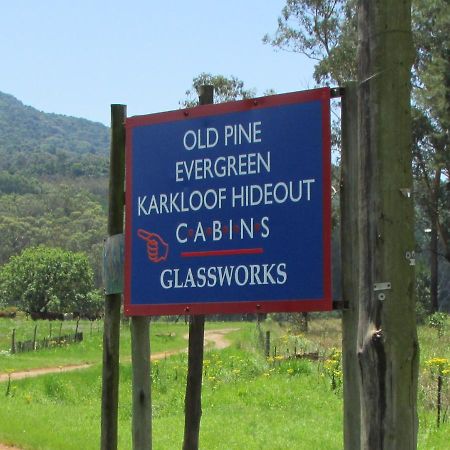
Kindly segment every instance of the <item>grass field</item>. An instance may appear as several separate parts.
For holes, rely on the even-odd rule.
[[[311,320],[310,331],[305,335],[300,335],[286,327],[280,328],[276,323],[262,323],[262,332],[270,327],[272,334],[272,349],[276,347],[278,356],[266,359],[258,346],[258,334],[254,323],[208,323],[206,328],[237,327],[241,329],[228,335],[233,344],[223,351],[211,350],[206,352],[204,366],[203,411],[200,441],[202,449],[237,449],[342,449],[342,393],[338,382],[336,391],[331,390],[331,380],[324,361],[313,361],[283,358],[293,352],[318,352],[328,359],[332,347],[340,347],[340,323],[338,319],[317,319]],[[52,364],[55,360],[90,361],[95,365],[85,370],[16,381],[12,383],[10,395],[4,398],[0,412],[0,442],[15,443],[25,449],[98,449],[101,384],[101,333],[88,334],[84,342],[64,349],[54,349],[48,355],[35,353],[35,361],[24,355],[0,356],[0,372],[4,371],[4,361],[16,361],[16,366],[41,363]],[[152,364],[153,448],[163,450],[181,448],[184,419],[183,409],[186,366],[186,354],[182,353]],[[419,400],[419,448],[425,450],[435,449],[446,450],[450,441],[450,424],[448,419],[440,428],[436,428],[435,395],[435,382],[424,362],[435,356],[450,357],[450,329],[439,339],[435,331],[422,326],[419,331],[422,348],[421,357]],[[131,367],[129,361],[129,332],[124,326],[121,341],[122,364],[120,370],[119,445],[120,450],[131,448]],[[153,352],[186,347],[183,336],[187,331],[185,324],[167,324],[155,322],[151,326],[152,332],[151,343]],[[449,408],[448,383],[445,383],[445,408]],[[0,396],[6,388],[5,382],[0,388]],[[61,354],[72,353],[69,358]]]
[[[35,352],[28,352],[15,355],[10,355],[12,329],[16,328],[16,340],[28,340],[33,338],[34,328],[37,324],[37,340],[49,337],[50,323],[46,321],[3,319],[0,323],[0,373],[30,369],[41,367],[54,367],[72,364],[87,363],[94,364],[102,362],[103,322],[80,321],[78,330],[83,332],[84,338],[82,343],[68,345],[61,348],[56,347]],[[152,352],[168,351],[181,348],[186,345],[186,341],[183,337],[188,331],[188,327],[184,324],[172,324],[155,322],[151,328]],[[129,326],[126,322],[121,327],[120,356],[121,360],[129,360],[131,344]],[[75,333],[76,321],[63,322],[61,335]],[[59,336],[60,322],[51,323],[53,336]]]

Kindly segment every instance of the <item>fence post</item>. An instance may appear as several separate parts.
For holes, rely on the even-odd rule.
[[[105,298],[105,309],[103,339],[102,393],[101,414],[101,450],[117,450],[118,426],[119,362],[120,318],[121,294],[107,294]],[[124,205],[125,153],[125,133],[126,105],[111,105],[111,141],[110,164],[109,197],[108,232],[109,236],[123,233]]]
[[[265,342],[265,355],[267,359],[270,355],[270,331],[266,331]]]
[[[33,341],[33,350],[36,350],[36,343],[37,327],[38,325],[36,324],[34,328]]]
[[[12,336],[11,349],[11,353],[14,354],[16,353],[15,335],[16,330],[14,328],[12,331]]]
[[[438,379],[438,388],[437,407],[437,426],[439,429],[441,421],[442,399],[442,383],[443,379],[441,370],[439,370]]]

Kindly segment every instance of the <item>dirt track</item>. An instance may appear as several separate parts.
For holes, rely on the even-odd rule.
[[[16,380],[38,376],[53,373],[58,373],[88,368],[92,366],[92,364],[85,363],[83,364],[52,367],[32,369],[23,371],[13,372],[10,376],[11,380]],[[238,329],[226,328],[228,329],[216,330],[209,330],[205,331],[205,343],[207,346],[211,346],[217,349],[221,349],[226,348],[229,344],[225,337],[226,334]],[[151,355],[151,360],[159,360],[172,355],[182,352],[187,350],[175,350],[163,352],[155,353]],[[0,373],[0,382],[8,381],[9,373]],[[184,338],[187,339],[189,335],[185,334]]]
[[[11,380],[16,380],[43,375],[45,374],[66,372],[71,371],[84,369],[92,366],[92,364],[85,364],[33,369],[24,371],[10,373]],[[225,335],[233,331],[237,331],[237,328],[225,328],[227,329],[211,330],[205,331],[205,346],[212,347],[218,349],[223,349],[229,346],[230,342],[225,337]],[[151,355],[151,360],[159,360],[164,358],[188,350],[186,349],[155,353]],[[20,448],[6,445],[0,443],[0,450],[21,450]],[[0,382],[8,381],[9,374],[5,373],[0,374]],[[188,333],[183,338],[188,339]]]

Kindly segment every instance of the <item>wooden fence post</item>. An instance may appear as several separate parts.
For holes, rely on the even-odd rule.
[[[189,334],[188,367],[185,402],[185,422],[183,450],[198,450],[200,423],[202,413],[201,404],[201,393],[203,366],[204,340],[204,335],[205,315],[199,315],[190,317]],[[202,85],[199,90],[199,105],[212,104],[214,101],[214,87],[211,85]]]
[[[117,450],[118,420],[119,358],[120,318],[121,294],[110,294],[105,296],[105,309],[103,343],[102,397],[101,416],[101,450]],[[124,205],[125,154],[125,129],[126,105],[111,105],[111,141],[110,164],[109,199],[108,232],[109,236],[123,233]]]
[[[265,342],[265,354],[266,358],[270,357],[270,331],[266,331]]]
[[[132,358],[132,436],[133,450],[151,450],[152,445],[151,395],[150,360],[150,348],[149,333],[150,321],[149,317],[137,317],[131,317],[131,336]]]
[[[36,324],[34,328],[33,339],[33,351],[36,350],[36,341],[37,329],[38,325]]]
[[[11,352],[13,354],[17,353],[16,352],[15,335],[16,330],[14,328],[12,331]]]

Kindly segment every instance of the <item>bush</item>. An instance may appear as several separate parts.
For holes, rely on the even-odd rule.
[[[50,248],[41,246],[25,249],[20,255],[11,257],[8,263],[3,266],[0,272],[0,296],[7,305],[16,306],[25,311],[34,312],[50,311],[55,312],[67,312],[76,310],[87,301],[90,293],[93,289],[93,273],[87,255],[63,250],[58,248]]]

